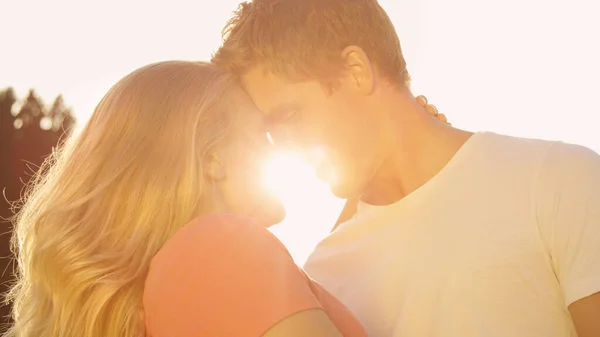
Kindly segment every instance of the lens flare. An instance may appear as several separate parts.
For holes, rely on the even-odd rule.
[[[303,263],[319,240],[327,234],[343,207],[344,201],[333,196],[327,183],[317,178],[315,168],[307,162],[309,156],[297,152],[287,151],[281,151],[271,156],[265,163],[264,172],[264,182],[269,191],[280,198],[285,208],[287,215],[286,219],[280,224],[270,228],[286,246],[299,264]],[[316,149],[314,157],[318,158],[325,153]]]
[[[280,151],[270,157],[265,166],[265,173],[264,180],[269,190],[283,199],[287,199],[301,189],[303,185],[309,184],[314,181],[314,169],[307,163],[303,160],[302,156],[298,153],[287,151]]]

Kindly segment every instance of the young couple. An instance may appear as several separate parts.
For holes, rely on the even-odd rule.
[[[122,336],[185,337],[209,336],[242,337],[346,336],[401,337],[600,337],[600,156],[586,148],[562,143],[521,139],[490,133],[471,133],[456,129],[426,113],[432,107],[414,98],[409,89],[409,77],[396,32],[384,10],[373,0],[258,0],[240,5],[225,29],[224,42],[211,62],[162,62],[138,69],[117,83],[102,100],[82,132],[68,140],[36,180],[15,223],[14,240],[18,261],[18,281],[9,296],[14,304],[14,323],[6,337],[113,337]],[[307,151],[319,147],[327,154],[315,162],[319,172],[337,196],[349,199],[346,218],[314,251],[303,270],[296,266],[283,245],[264,228],[284,217],[278,200],[265,192],[257,175],[272,146],[264,135],[268,130],[277,144],[292,144]]]

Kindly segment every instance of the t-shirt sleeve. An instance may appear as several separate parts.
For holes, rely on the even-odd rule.
[[[556,143],[551,147],[541,168],[536,192],[538,225],[552,260],[553,267],[564,293],[567,306],[578,300],[596,293],[600,291],[600,156],[590,149],[575,145]]]
[[[214,336],[259,337],[278,322],[289,316],[302,311],[321,307],[310,288],[308,279],[296,265],[288,252],[275,236],[266,229],[247,219],[230,215],[209,218],[185,227],[159,252],[151,264],[144,291],[144,309],[148,334],[153,337],[179,337]]]

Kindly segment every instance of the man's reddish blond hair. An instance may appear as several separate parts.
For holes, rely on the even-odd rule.
[[[381,75],[398,84],[409,86],[410,77],[406,68],[406,64],[394,26],[386,13],[376,0],[254,0],[241,3],[223,30],[223,44],[213,56],[212,62],[239,76],[254,66],[264,66],[268,71],[295,79],[316,79],[327,82],[333,81],[343,70],[341,53],[346,47],[354,45],[362,48]]]

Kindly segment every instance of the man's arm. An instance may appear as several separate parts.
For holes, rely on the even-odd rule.
[[[600,156],[592,150],[579,146],[557,143],[551,147],[541,168],[536,193],[537,216],[540,232],[550,253],[553,267],[562,288],[565,301],[580,337],[600,337]]]
[[[568,307],[577,330],[579,337],[595,337],[600,336],[600,293],[596,293],[596,294],[586,297],[575,302]]]

